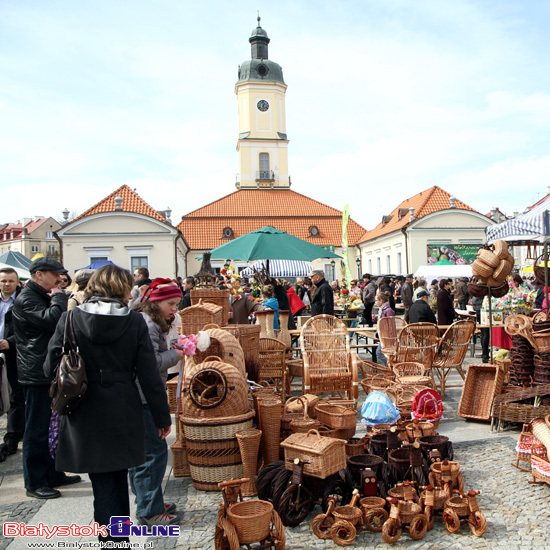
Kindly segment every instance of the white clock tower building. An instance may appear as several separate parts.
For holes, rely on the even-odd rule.
[[[265,30],[260,27],[260,17],[258,17],[258,25],[249,39],[251,46],[251,59],[243,63],[239,68],[235,92],[237,96],[239,117],[239,136],[237,146],[239,157],[240,180],[237,184],[237,189],[288,189],[290,185],[290,178],[288,170],[288,141],[286,131],[285,95],[287,87],[284,81],[281,67],[276,63],[268,59],[268,45],[270,41]]]

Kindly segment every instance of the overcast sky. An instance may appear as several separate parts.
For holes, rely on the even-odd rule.
[[[370,230],[402,200],[436,184],[484,214],[496,205],[507,214],[522,210],[546,194],[550,170],[550,139],[549,2],[545,0],[331,0],[225,1],[153,0],[0,0],[0,223],[38,215],[60,217],[64,207],[78,215],[123,184],[128,184],[156,209],[172,208],[174,224],[185,214],[233,191],[238,169],[236,146],[238,134],[237,105],[234,89],[239,63],[250,58],[249,39],[259,8],[263,26],[270,38],[269,57],[281,65],[286,83],[287,128],[292,189],[340,209],[349,201],[351,217]]]

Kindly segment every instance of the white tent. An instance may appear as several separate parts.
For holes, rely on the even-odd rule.
[[[15,267],[11,265],[0,262],[0,267],[4,268],[5,267],[11,268],[15,270],[17,273],[20,279],[30,279],[31,276],[29,271],[25,269],[19,267]]]
[[[427,265],[419,267],[414,274],[416,278],[423,277],[430,283],[432,279],[472,277],[472,267],[469,265]]]

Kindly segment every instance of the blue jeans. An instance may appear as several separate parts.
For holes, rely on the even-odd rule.
[[[377,362],[383,365],[387,365],[387,360],[386,356],[382,353],[381,348],[381,343],[379,342],[376,352]]]
[[[66,477],[64,473],[56,471],[54,459],[49,455],[48,440],[49,425],[51,413],[51,399],[49,395],[49,385],[39,386],[24,385],[25,399],[25,425],[23,441],[23,471],[26,490],[34,490],[46,487],[54,487]]]
[[[132,491],[136,496],[137,509],[136,513],[137,517],[150,517],[164,513],[164,502],[162,484],[167,465],[168,451],[166,441],[160,438],[158,432],[148,405],[143,405],[143,415],[145,427],[145,436],[146,458],[144,463],[137,467],[129,469],[129,477]]]
[[[116,516],[130,516],[130,509],[127,476],[127,470],[120,470],[120,471],[100,473],[88,473],[92,486],[94,498],[94,519],[100,525],[109,526],[111,517]],[[129,542],[129,537],[111,537],[110,535],[106,537],[99,535],[98,541]]]

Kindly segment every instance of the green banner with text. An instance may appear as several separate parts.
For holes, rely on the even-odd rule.
[[[428,264],[433,264],[441,260],[447,260],[458,265],[468,265],[473,263],[477,256],[477,252],[481,245],[473,244],[434,244],[427,246],[427,254]]]

